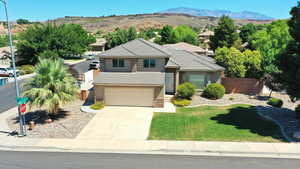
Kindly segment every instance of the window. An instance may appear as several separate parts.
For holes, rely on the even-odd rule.
[[[124,59],[113,59],[112,61],[113,67],[125,67],[125,64]]]
[[[155,59],[144,59],[144,68],[155,68],[156,67],[156,63]]]
[[[190,74],[192,75],[188,75],[187,81],[197,86],[197,89],[204,89],[206,85],[207,81],[206,83],[206,76],[202,74],[203,75],[199,74]]]

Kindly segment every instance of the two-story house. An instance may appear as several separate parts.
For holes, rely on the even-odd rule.
[[[137,39],[127,43],[106,51],[99,56],[101,65],[102,72],[94,79],[94,96],[96,101],[104,101],[106,105],[127,106],[140,106],[163,107],[165,94],[175,94],[178,85],[185,82],[190,82],[196,85],[199,90],[203,89],[207,84],[220,82],[224,69],[224,68],[216,64],[213,58],[182,50],[178,50],[165,47],[159,45],[142,39]]]

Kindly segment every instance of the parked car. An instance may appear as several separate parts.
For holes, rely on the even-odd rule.
[[[12,68],[8,68],[2,67],[0,69],[0,76],[5,76],[8,77],[6,76],[13,77],[14,75],[14,73]],[[16,75],[19,76],[20,74],[20,72],[17,68],[16,70]]]
[[[90,69],[100,69],[100,61],[96,60],[93,60],[90,64]]]
[[[88,60],[92,60],[95,59],[95,55],[91,54],[89,54],[84,57]]]

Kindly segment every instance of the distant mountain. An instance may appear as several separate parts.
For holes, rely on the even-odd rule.
[[[177,8],[173,8],[162,11],[159,13],[175,13],[175,14],[179,13],[188,14],[194,16],[208,16],[219,17],[223,15],[225,15],[235,19],[242,19],[261,20],[270,20],[274,19],[274,18],[267,16],[263,14],[258,13],[249,11],[235,12],[224,10],[214,10],[200,9],[181,7]]]

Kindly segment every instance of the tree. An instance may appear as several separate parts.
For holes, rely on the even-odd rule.
[[[244,67],[245,60],[243,55],[238,49],[231,47],[232,48],[222,47],[224,48],[219,48],[216,50],[215,57],[216,63],[224,67],[225,69],[225,73],[227,77],[237,77],[235,78],[245,77],[246,71],[247,71],[245,65]]]
[[[256,26],[254,24],[250,23],[248,24],[247,24],[241,27],[240,32],[240,37],[243,43],[250,42],[250,38],[257,30]]]
[[[88,45],[95,42],[95,38],[87,33],[80,25],[72,24],[66,24],[58,26],[49,24],[45,25],[35,25],[27,29],[26,31],[22,32],[19,38],[20,40],[17,45],[18,55],[22,56],[26,62],[26,64],[34,64],[38,61],[41,54],[46,51],[51,51],[56,53],[56,55],[62,58],[71,58],[82,54],[87,51]]]
[[[134,27],[130,27],[128,30],[127,35],[128,33],[127,38],[127,40],[130,41],[136,39],[138,37],[136,29]]]
[[[279,71],[278,64],[280,54],[285,51],[288,43],[291,41],[291,37],[289,33],[289,29],[286,21],[284,20],[278,20],[280,21],[275,21],[268,25],[263,29],[254,33],[252,37],[251,38],[251,45],[252,47],[260,52],[263,58],[262,61],[262,66],[264,70],[264,72],[268,74],[272,74],[277,72]]]
[[[233,20],[227,16],[222,16],[219,21],[217,26],[214,31],[216,33],[210,39],[210,47],[214,50],[215,50],[220,47],[220,48],[225,47],[229,47],[227,48],[233,47],[240,48],[241,42],[239,35],[237,32],[237,28],[235,25]]]
[[[292,36],[292,40],[291,40],[286,48],[285,52],[282,52],[284,53],[280,55],[280,60],[279,67],[282,72],[281,75],[281,82],[293,101],[300,99],[300,35],[299,31],[300,27],[300,1],[299,1],[297,6],[293,7],[290,13],[292,15],[291,19],[288,22],[290,35]]]
[[[172,43],[184,42],[195,45],[199,45],[198,35],[193,29],[186,25],[180,25],[172,31],[171,36],[169,42]]]
[[[170,43],[171,40],[170,39],[173,31],[173,27],[168,25],[164,26],[160,32],[160,36],[161,36],[160,40],[160,44],[166,44]]]
[[[243,52],[243,57],[245,60],[244,64],[246,68],[246,72],[245,77],[250,78],[255,78],[260,79],[263,75],[263,74],[261,66],[262,57],[259,51],[255,51],[247,50]]]
[[[17,24],[30,24],[32,23],[28,20],[24,19],[19,19],[15,22],[17,22]]]
[[[29,98],[29,106],[37,106],[38,108],[42,108],[46,109],[49,114],[56,115],[59,113],[59,108],[63,105],[76,99],[78,89],[76,85],[75,80],[72,76],[67,70],[62,61],[57,59],[55,60],[43,59],[37,64],[36,69],[36,76],[35,76],[27,82],[24,85],[26,89],[23,93],[24,96]]]

